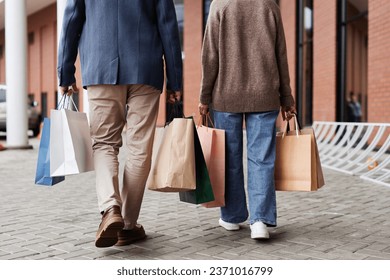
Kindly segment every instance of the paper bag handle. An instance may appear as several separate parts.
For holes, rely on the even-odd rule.
[[[293,114],[293,118],[295,123],[295,128],[296,136],[299,137],[299,135],[301,128],[298,120],[296,114]],[[286,124],[284,129],[283,132],[282,138],[284,138],[285,134],[288,132],[289,128],[289,122],[290,121],[286,120]]]
[[[209,123],[210,123],[212,128],[216,128],[215,127],[211,118],[210,113],[208,113],[204,115],[200,115],[199,119],[198,120],[197,127],[202,126],[202,125],[208,127],[209,127]]]
[[[79,111],[72,97],[72,96],[67,96],[65,93],[61,98],[58,104],[56,109],[58,110],[63,109],[70,109],[70,104],[69,100],[71,101],[73,105],[77,112],[79,112]],[[66,103],[67,98],[68,97],[68,101]]]

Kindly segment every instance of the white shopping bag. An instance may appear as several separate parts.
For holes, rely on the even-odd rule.
[[[66,175],[77,174],[94,170],[92,148],[92,143],[88,121],[85,113],[64,109],[58,110],[51,110],[50,151],[50,176],[62,176]]]

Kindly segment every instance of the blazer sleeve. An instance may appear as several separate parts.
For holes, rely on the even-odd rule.
[[[79,41],[85,20],[85,4],[84,0],[68,0],[65,9],[61,34],[58,51],[58,69],[57,67],[59,82],[59,86],[68,86],[76,82],[75,75],[75,62],[77,57]]]
[[[156,0],[156,9],[159,33],[162,41],[166,66],[167,84],[167,89],[170,90],[177,91],[182,90],[182,60],[178,26],[174,4],[172,0]]]

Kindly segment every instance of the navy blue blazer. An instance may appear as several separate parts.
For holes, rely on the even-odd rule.
[[[75,82],[75,62],[79,48],[83,86],[102,84],[147,84],[162,90],[164,80],[163,55],[165,59],[167,76],[167,88],[176,91],[182,89],[182,62],[178,26],[173,0],[68,0],[66,5],[58,53],[58,69],[59,85],[68,86]]]

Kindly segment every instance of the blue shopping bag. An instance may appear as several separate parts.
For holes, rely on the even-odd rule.
[[[50,118],[45,118],[44,120],[39,149],[37,165],[35,181],[35,184],[48,186],[52,186],[60,182],[65,180],[65,176],[54,177],[50,177]]]

